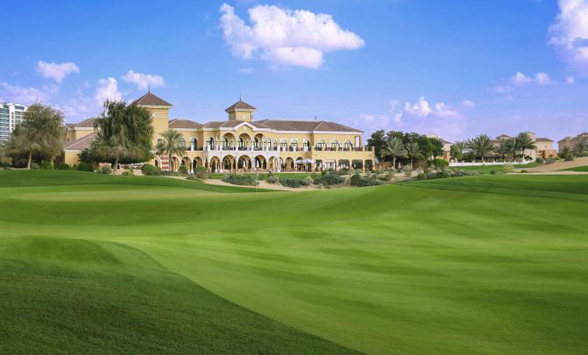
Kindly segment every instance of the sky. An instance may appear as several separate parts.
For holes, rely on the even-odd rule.
[[[136,99],[149,90],[173,104],[170,117],[190,119],[202,123],[227,119],[224,109],[240,98],[257,107],[256,119],[307,119],[330,120],[364,130],[367,136],[376,129],[414,131],[424,134],[435,133],[452,142],[484,133],[494,136],[528,131],[556,140],[588,130],[588,0],[266,0],[185,1],[141,0],[38,0],[0,1],[0,100],[29,105],[37,101],[61,108],[70,124],[99,114],[104,99]]]

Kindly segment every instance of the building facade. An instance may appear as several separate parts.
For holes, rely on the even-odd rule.
[[[151,163],[162,168],[177,171],[182,165],[192,172],[197,166],[202,166],[213,172],[244,171],[318,171],[326,169],[342,169],[346,168],[371,169],[375,167],[375,150],[363,147],[363,132],[334,122],[326,121],[273,120],[267,119],[256,121],[254,115],[256,108],[241,100],[226,109],[227,119],[222,121],[211,121],[203,124],[187,119],[169,119],[169,111],[173,105],[149,92],[133,103],[147,108],[152,114],[154,130],[153,147],[157,144],[163,132],[171,127],[181,133],[186,150],[183,156],[174,156],[171,160],[166,156],[156,156]],[[83,149],[88,148],[96,136],[92,118],[76,124],[68,125],[64,137],[65,145],[65,163],[72,165],[80,163],[78,155]]]
[[[9,135],[13,132],[16,126],[21,123],[24,119],[24,114],[27,108],[23,105],[16,104],[12,103],[0,103],[0,141],[4,141],[8,139]]]
[[[567,148],[571,150],[573,150],[575,146],[581,143],[588,145],[588,132],[584,132],[574,137],[569,136],[563,139],[558,142],[559,150],[562,151],[562,149]]]
[[[538,158],[547,159],[547,158],[557,156],[557,150],[554,149],[553,145],[554,141],[548,138],[537,137],[536,133],[530,132],[524,132],[531,138],[536,148],[534,149],[525,150],[524,156],[529,158],[534,161]],[[503,134],[492,140],[494,148],[498,148],[503,141],[516,138],[505,134]],[[503,158],[494,154],[494,158]]]

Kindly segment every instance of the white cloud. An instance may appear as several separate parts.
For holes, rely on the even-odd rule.
[[[37,62],[37,72],[43,77],[55,80],[57,83],[61,83],[69,74],[75,73],[79,73],[80,69],[75,63],[71,62],[65,62],[60,64],[56,63],[50,63],[42,61]]]
[[[511,78],[511,82],[515,85],[521,85],[529,83],[532,81],[532,78],[528,77],[524,74],[520,72],[518,72]]]
[[[438,103],[436,104],[435,105],[435,113],[437,116],[444,117],[459,116],[459,114],[456,110],[444,103]]]
[[[342,29],[333,19],[331,15],[325,14],[317,14],[304,10],[293,11],[275,6],[261,5],[249,9],[249,19],[252,25],[247,25],[240,17],[235,14],[234,8],[227,4],[223,4],[220,9],[221,13],[221,26],[226,40],[234,56],[245,59],[260,59],[270,62],[273,66],[282,67],[289,67],[296,66],[317,69],[324,63],[323,53],[340,50],[351,50],[363,47],[365,43],[359,36],[352,32]]]
[[[550,28],[550,32],[551,36],[548,42],[559,50],[563,60],[570,64],[576,70],[583,75],[588,75],[588,0],[559,0],[559,6],[560,12],[557,17],[555,22]]]
[[[541,72],[536,74],[535,79],[536,82],[541,85],[546,85],[551,83],[551,78],[545,73]]]
[[[463,102],[462,100],[461,106],[465,108],[474,108],[476,106],[474,102],[470,100],[464,100]]]
[[[47,102],[49,98],[50,94],[55,92],[55,88],[51,87],[48,91],[41,90],[37,88],[31,87],[23,87],[15,85],[11,85],[5,82],[0,83],[1,90],[8,101],[9,100],[21,104],[25,105],[29,105],[35,103],[40,103]]]
[[[413,104],[406,102],[404,106],[404,111],[409,114],[422,117],[425,117],[431,114],[433,111],[428,101],[426,101],[424,97],[421,97],[417,103]]]
[[[518,71],[510,80],[512,84],[519,86],[527,84],[532,84],[547,85],[552,83],[551,79],[549,75],[543,72],[536,73],[535,77],[530,77]]]
[[[116,101],[122,100],[122,93],[119,91],[117,79],[110,77],[106,79],[100,79],[97,84],[97,86],[94,97],[97,102],[101,105],[107,100]]]
[[[134,72],[133,70],[129,70],[126,75],[121,78],[128,83],[132,83],[136,85],[138,89],[142,90],[146,90],[150,87],[154,88],[161,87],[165,86],[165,82],[163,77],[158,75],[147,74]]]
[[[572,76],[568,76],[566,79],[566,83],[570,85],[574,84],[575,82],[575,78]]]

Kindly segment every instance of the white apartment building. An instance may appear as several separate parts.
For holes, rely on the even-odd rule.
[[[22,105],[11,103],[0,103],[0,141],[4,141],[8,139],[8,136],[14,131],[15,127],[23,121],[24,117],[24,113],[27,108]]]

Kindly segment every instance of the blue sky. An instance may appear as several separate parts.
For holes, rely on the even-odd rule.
[[[225,119],[224,109],[242,96],[259,109],[256,118],[328,119],[363,129],[368,133],[378,128],[437,133],[452,141],[483,133],[495,135],[529,130],[556,140],[588,129],[588,0],[395,0],[169,1],[104,0],[68,1],[1,1],[0,99],[28,104],[40,100],[64,109],[69,123],[98,114],[100,100],[107,97],[131,100],[143,94],[148,83],[156,94],[174,104],[171,116],[202,122]]]

